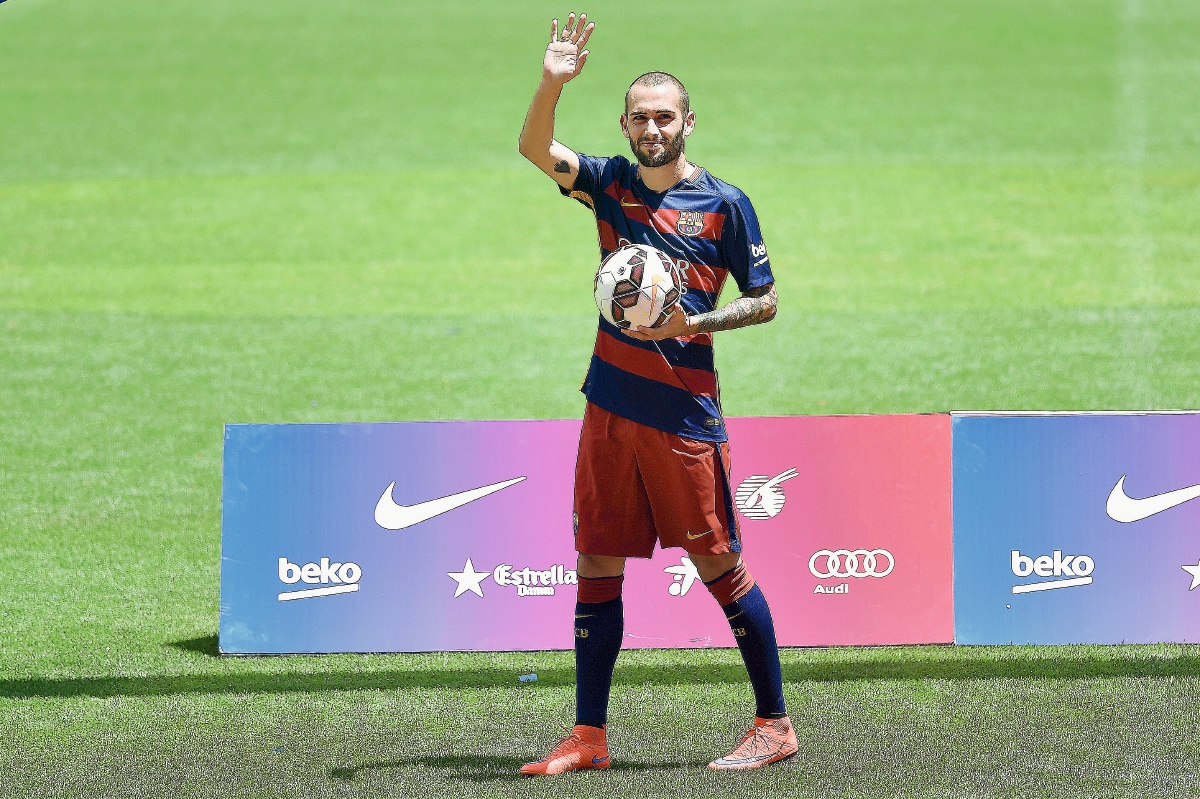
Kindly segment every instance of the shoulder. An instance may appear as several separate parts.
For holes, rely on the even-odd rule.
[[[706,169],[701,168],[701,173],[695,182],[696,189],[709,194],[721,202],[723,212],[728,213],[736,209],[743,210],[752,208],[749,198],[737,187],[714,176]]]
[[[561,193],[588,205],[593,211],[597,210],[597,202],[602,194],[611,191],[614,184],[628,188],[632,180],[633,169],[628,160],[620,156],[603,157],[591,156],[581,152],[575,153],[579,161],[579,173],[571,190],[560,187]]]
[[[634,167],[625,157],[618,155],[606,157],[589,156],[583,153],[576,153],[581,162],[585,162],[600,175],[609,176],[613,178],[628,180],[632,178]]]
[[[623,156],[597,157],[577,153],[580,160],[580,175],[586,175],[587,182],[583,190],[598,198],[602,193],[614,191],[614,185],[626,189],[631,188],[635,173],[633,165]]]

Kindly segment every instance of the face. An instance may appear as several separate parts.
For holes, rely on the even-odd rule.
[[[677,88],[668,84],[650,87],[635,86],[630,94],[627,111],[620,120],[624,135],[630,142],[631,150],[641,165],[650,168],[663,166],[676,160],[684,152],[685,138],[694,130],[694,114],[689,111],[685,118],[682,114],[680,97]]]

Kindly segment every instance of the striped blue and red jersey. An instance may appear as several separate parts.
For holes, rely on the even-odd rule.
[[[623,156],[600,158],[579,154],[580,168],[572,190],[561,192],[591,207],[596,217],[601,259],[627,244],[649,244],[683,264],[687,290],[680,302],[689,316],[714,310],[726,278],[731,275],[742,292],[774,282],[756,214],[748,198],[740,190],[700,169],[662,194],[649,190],[638,176],[638,168]],[[600,317],[596,343],[582,391],[589,401],[614,414],[648,426],[689,438],[718,442],[726,440],[714,360],[712,334],[706,333],[658,341],[640,341],[627,336]]]

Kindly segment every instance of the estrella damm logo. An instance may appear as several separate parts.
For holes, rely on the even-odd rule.
[[[699,211],[680,211],[676,227],[679,234],[689,236],[696,236],[704,229],[704,213]]]

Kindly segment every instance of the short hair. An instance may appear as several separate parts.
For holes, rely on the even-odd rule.
[[[679,93],[682,116],[686,116],[690,110],[690,103],[688,93],[682,82],[669,73],[658,71],[643,74],[633,81],[626,93],[625,100],[625,110],[628,112],[630,98],[633,88],[638,86],[649,87],[654,87],[668,84],[674,86]]]

